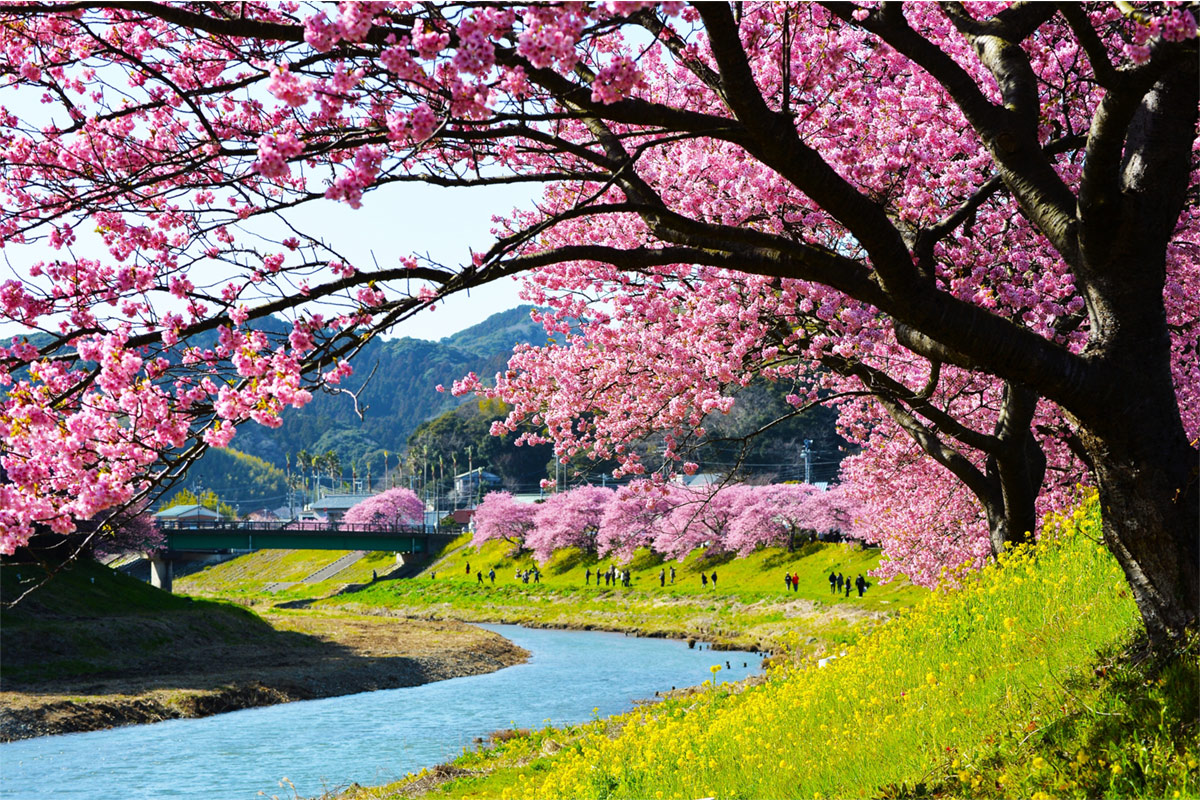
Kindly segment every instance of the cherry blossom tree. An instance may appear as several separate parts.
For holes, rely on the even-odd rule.
[[[572,547],[594,555],[598,550],[598,536],[606,509],[615,494],[614,490],[587,485],[583,485],[572,489],[552,495],[539,506],[534,521],[534,529],[526,536],[525,543],[539,561],[545,563],[556,550]]]
[[[21,278],[0,284],[0,315],[42,336],[15,339],[0,351],[4,485],[0,485],[0,549],[10,551],[41,526],[65,534],[79,521],[138,502],[245,421],[277,426],[281,411],[348,373],[344,361],[366,338],[450,294],[500,277],[538,270],[534,291],[565,294],[548,321],[565,335],[554,354],[520,353],[501,388],[528,396],[509,420],[541,427],[564,459],[581,450],[620,457],[627,440],[656,430],[667,462],[686,464],[687,441],[754,376],[795,381],[796,404],[842,400],[863,442],[893,424],[969,491],[986,519],[983,536],[1011,540],[1031,529],[1048,478],[1055,487],[1085,474],[1099,488],[1107,543],[1121,563],[1153,639],[1165,642],[1195,620],[1200,601],[1200,482],[1196,482],[1197,374],[1196,21],[1189,7],[1079,4],[609,3],[513,7],[465,5],[80,2],[0,7],[7,98],[0,114],[0,240]],[[454,268],[404,256],[384,265],[353,264],[324,233],[289,224],[291,210],[323,199],[359,206],[371,190],[400,181],[450,186],[521,182],[545,187],[536,209],[510,214],[497,235]],[[585,305],[587,347],[567,343],[569,309],[583,287],[600,305]],[[292,330],[272,337],[254,324],[282,314]],[[658,470],[628,456],[620,469],[637,476]]]
[[[623,561],[628,561],[638,548],[652,546],[656,541],[656,535],[675,506],[676,500],[670,486],[658,486],[643,480],[617,490],[615,496],[606,504],[597,537],[597,551],[600,556],[612,555]]]
[[[91,540],[91,549],[94,554],[104,556],[131,553],[151,553],[165,548],[166,541],[153,515],[143,508],[130,510],[110,521]]]
[[[406,488],[396,487],[372,496],[351,507],[343,516],[342,521],[347,524],[372,526],[382,528],[398,528],[422,525],[424,521],[424,505],[414,492]]]
[[[475,510],[474,519],[475,531],[472,540],[472,546],[478,547],[491,540],[501,540],[509,542],[517,552],[525,548],[525,540],[534,526],[534,519],[538,509],[538,505],[515,501],[510,492],[489,492]]]
[[[761,546],[786,546],[789,551],[794,550],[799,536],[804,531],[816,532],[811,520],[810,508],[811,500],[820,490],[808,484],[772,484],[767,486],[755,487],[741,511],[732,523],[726,541],[728,547],[744,555]]]
[[[807,524],[819,534],[836,534],[849,539],[862,539],[862,527],[867,521],[865,517],[866,511],[857,494],[850,490],[849,484],[840,483],[811,494],[806,504]]]
[[[740,484],[719,486],[715,491],[686,488],[676,490],[671,496],[672,510],[664,520],[654,540],[654,548],[664,556],[682,560],[693,550],[703,547],[713,554],[730,550],[727,539],[733,522],[751,500],[757,488]]]

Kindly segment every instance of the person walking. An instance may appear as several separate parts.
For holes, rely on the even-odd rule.
[[[673,564],[670,568],[670,582],[673,586],[676,576],[676,570]]]
[[[836,587],[839,594],[843,588],[843,575],[840,573],[838,573],[836,579]]]
[[[715,570],[712,574],[711,579],[712,585],[713,583],[713,588],[715,589],[717,585],[717,574]]]
[[[708,582],[707,575],[707,574],[702,572],[701,575],[702,586],[707,587]]]
[[[665,587],[666,572],[665,569],[660,569],[660,587]]]
[[[832,570],[829,576],[829,581],[831,593],[836,593],[836,574]]]
[[[792,588],[793,592],[798,591],[798,587],[799,579],[798,573],[793,572],[792,577]]]
[[[785,582],[786,590],[790,591],[792,587],[792,578],[790,573],[785,573]]]
[[[477,581],[481,586],[483,583],[483,575],[481,570],[476,572],[477,577]]]
[[[494,586],[496,577],[496,573],[494,567],[489,570],[489,578],[492,585]]]
[[[467,561],[465,567],[465,573],[468,577],[471,573],[469,561]]]
[[[855,580],[855,586],[857,589],[859,597],[862,597],[867,584],[863,576],[860,573]]]
[[[852,584],[848,576],[845,581],[845,597],[849,599],[851,591]]]

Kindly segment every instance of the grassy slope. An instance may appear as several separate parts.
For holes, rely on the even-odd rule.
[[[349,551],[317,550],[261,550],[232,560],[209,566],[197,572],[175,580],[174,587],[177,592],[198,596],[251,597],[262,593],[268,585],[279,582],[299,582],[345,555]],[[281,600],[326,596],[347,584],[369,582],[373,571],[382,574],[395,565],[395,556],[389,552],[369,552],[361,559],[326,581],[310,584],[300,584],[271,596]]]
[[[540,626],[619,630],[659,636],[697,637],[740,648],[777,649],[789,643],[812,653],[856,639],[866,623],[877,622],[920,599],[927,592],[901,582],[869,588],[864,598],[831,595],[827,578],[831,568],[854,576],[875,566],[879,553],[850,546],[814,544],[790,553],[777,549],[764,550],[742,559],[696,553],[676,566],[676,585],[659,586],[659,573],[666,565],[649,552],[641,551],[630,561],[631,588],[599,586],[585,583],[585,571],[610,565],[575,551],[561,551],[543,567],[540,583],[523,583],[513,573],[534,567],[530,556],[509,557],[507,544],[494,542],[474,549],[465,536],[414,580],[384,582],[321,602],[355,609],[386,608],[410,616],[528,624]],[[784,571],[800,575],[800,590],[788,592],[783,579]],[[497,583],[480,585],[474,572],[496,569]],[[702,586],[698,575],[718,572],[718,589]]]
[[[1138,618],[1116,563],[1096,541],[1100,521],[1094,503],[1066,521],[1063,533],[988,570],[960,592],[931,596],[919,609],[876,631],[822,670],[807,662],[776,671],[766,683],[751,688],[722,686],[570,730],[544,730],[461,758],[452,766],[466,775],[441,785],[422,774],[412,786],[448,797],[552,797],[721,798],[959,796],[1046,799],[1050,797],[1194,797],[1200,794],[1198,731],[1200,660],[1196,643],[1166,662],[1131,659],[1126,649],[1138,633]],[[353,798],[393,798],[402,786],[353,792]]]
[[[918,601],[926,592],[902,582],[871,586],[863,598],[830,594],[828,576],[832,569],[854,577],[876,566],[879,552],[846,545],[810,545],[791,553],[778,549],[764,550],[742,559],[696,553],[683,562],[664,563],[648,552],[639,552],[630,563],[631,588],[585,585],[585,573],[611,564],[575,551],[562,551],[543,566],[540,584],[518,582],[513,573],[535,566],[529,554],[510,558],[506,542],[492,542],[475,549],[466,534],[452,544],[414,580],[387,581],[321,602],[322,607],[346,607],[360,612],[385,608],[408,616],[633,631],[651,635],[696,636],[732,646],[774,649],[797,637],[809,652],[855,640],[866,622],[875,622]],[[341,556],[341,551],[260,551],[204,570],[176,581],[176,590],[198,595],[255,598],[271,583],[298,580]],[[394,561],[389,553],[373,553],[327,582],[296,585],[268,597],[274,602],[327,597],[348,583],[368,583],[373,568],[382,574]],[[497,585],[479,586],[474,572],[495,568]],[[676,584],[659,587],[659,571],[675,565]],[[787,592],[783,578],[785,571],[800,575],[800,590]],[[718,589],[701,586],[699,574],[718,572]]]
[[[0,636],[4,657],[0,671],[5,688],[79,677],[100,677],[149,669],[169,669],[178,664],[178,642],[187,641],[194,647],[219,647],[251,638],[268,639],[273,633],[271,627],[247,609],[226,603],[171,595],[91,561],[76,561],[15,607],[3,610]],[[6,603],[45,575],[38,566],[6,564],[0,567],[0,590]]]

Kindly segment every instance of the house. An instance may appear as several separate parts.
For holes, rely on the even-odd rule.
[[[484,494],[500,486],[502,482],[500,477],[481,468],[477,468],[455,476],[455,494],[461,498],[470,498]]]
[[[211,524],[220,520],[220,516],[217,511],[197,504],[174,505],[153,515],[161,528],[194,528],[199,527],[203,524]]]
[[[699,490],[714,489],[719,487],[728,480],[728,475],[719,473],[697,473],[692,475],[680,474],[675,475],[675,482],[687,488]]]
[[[311,503],[308,509],[316,514],[327,518],[329,522],[334,524],[338,523],[349,509],[375,495],[371,494],[330,494]]]

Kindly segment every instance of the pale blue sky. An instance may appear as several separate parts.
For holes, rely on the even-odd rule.
[[[493,214],[507,215],[515,206],[530,208],[537,191],[531,186],[445,188],[418,184],[389,185],[366,194],[359,210],[339,202],[318,200],[287,213],[292,224],[327,241],[359,268],[369,271],[376,262],[385,267],[394,266],[402,255],[427,255],[446,267],[469,263],[472,251],[486,250],[495,240],[491,233]],[[423,312],[393,328],[386,337],[410,337],[437,340],[481,322],[490,315],[520,305],[519,281],[507,278],[446,300],[434,310]],[[10,277],[28,278],[28,266],[38,261],[65,257],[66,253],[35,244],[13,246],[2,250],[4,265],[0,280]],[[76,257],[91,257],[111,262],[111,257],[88,226],[78,226],[79,241],[71,250]],[[0,336],[13,336],[25,332],[19,325],[0,323]],[[205,282],[198,276],[193,278],[198,284]],[[222,279],[214,273],[208,279]]]
[[[368,192],[358,210],[336,201],[318,200],[287,212],[292,224],[329,242],[360,269],[369,270],[376,261],[383,267],[393,267],[402,255],[427,255],[443,265],[455,266],[469,262],[471,250],[486,250],[495,240],[490,234],[492,215],[507,215],[514,207],[529,208],[540,193],[533,185],[446,188],[417,184],[393,184]],[[520,305],[519,280],[505,279],[443,302],[433,311],[424,311],[386,333],[387,338],[401,336],[437,340],[481,322],[490,315]],[[88,223],[76,227],[78,241],[69,254],[38,245],[12,245],[0,249],[0,283],[12,277],[27,281],[29,266],[39,261],[76,257],[89,257],[111,263],[113,259]],[[42,104],[30,91],[8,88],[2,104],[24,118],[45,125],[63,114],[59,106]],[[193,279],[198,285],[226,280],[230,275],[204,266]],[[27,332],[21,325],[0,322],[0,339]],[[314,185],[321,186],[328,172],[314,171]],[[268,222],[262,224],[276,231],[282,230]],[[155,297],[156,304],[164,299],[161,295]],[[279,233],[277,239],[291,234]]]
[[[486,250],[493,242],[491,217],[496,214],[507,215],[515,206],[529,208],[536,191],[530,186],[506,186],[459,188],[445,188],[417,184],[390,185],[365,195],[361,209],[354,210],[342,203],[318,201],[292,217],[296,224],[318,230],[363,269],[372,268],[372,253],[381,266],[393,266],[399,257],[411,254],[427,255],[448,267],[469,263],[471,250]],[[433,311],[424,312],[394,328],[388,335],[437,340],[476,324],[492,314],[520,305],[519,280],[503,279],[466,294],[450,298]]]

